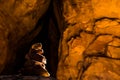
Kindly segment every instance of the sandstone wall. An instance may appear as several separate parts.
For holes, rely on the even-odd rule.
[[[120,32],[120,11],[119,6],[120,8],[119,0],[66,0],[62,0],[61,11],[62,9],[62,15],[64,18],[64,23],[65,21],[64,27],[66,27],[66,28],[63,32],[59,46],[59,61],[57,75],[58,80],[120,80]]]
[[[21,50],[26,47],[27,44],[31,44],[31,41],[37,36],[37,41],[39,41],[38,39],[42,39],[43,47],[44,45],[44,50],[49,52],[45,52],[48,60],[48,64],[51,74],[55,76],[56,70],[57,67],[57,79],[60,80],[120,80],[120,24],[120,13],[119,6],[120,8],[119,0],[58,0],[51,2],[52,6],[51,8],[49,7],[51,9],[50,13],[47,13],[47,17],[44,18],[48,20],[45,20],[41,19],[45,13],[48,9],[49,4],[50,4],[50,0],[1,0],[0,3],[0,46],[0,60],[0,73],[4,74],[8,73],[11,74],[14,69],[15,65],[20,61],[19,55],[22,55],[26,53],[20,53]],[[59,53],[57,54],[58,43],[59,40]],[[57,56],[58,54],[58,69],[57,66]],[[42,28],[44,34],[46,35],[40,33]],[[15,61],[16,59],[17,57],[19,61]],[[46,24],[44,28],[43,24]],[[59,39],[60,35],[61,36],[60,41]],[[40,22],[39,26],[37,23],[39,23]]]

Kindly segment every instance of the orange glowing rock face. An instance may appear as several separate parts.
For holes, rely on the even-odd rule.
[[[94,14],[95,16],[93,17],[98,18],[102,16],[112,18],[120,18],[120,10],[119,9],[120,5],[119,0],[113,0],[115,1],[111,0],[113,1],[106,0],[102,0],[96,1],[98,0],[92,0],[92,4],[94,9]]]
[[[59,51],[59,61],[57,75],[57,79],[60,80],[94,80],[98,79],[113,80],[120,80],[120,24],[120,0],[61,0],[62,5],[61,6],[62,15],[60,16],[64,17],[64,25],[66,28],[63,32],[61,39]],[[46,11],[49,5],[50,1],[51,0],[7,0],[9,2],[6,2],[6,0],[2,0],[0,2],[0,46],[0,59],[0,72],[5,68],[3,67],[8,66],[7,63],[12,64],[14,61],[15,56],[14,56],[17,49],[16,47],[13,49],[12,47],[23,45],[22,43],[19,45],[20,41],[21,40],[22,40],[24,36],[31,32],[35,27],[34,27],[38,20]],[[39,33],[34,33],[33,35],[28,37],[28,39],[23,40],[23,44],[28,42],[27,40],[31,38],[32,41],[33,37]],[[38,28],[36,32],[39,32],[42,28]]]
[[[63,7],[62,5],[63,11],[63,17],[64,17],[67,24],[66,30],[63,33],[63,38],[60,39],[62,40],[60,44],[61,45],[59,54],[61,55],[59,61],[57,74],[58,80],[70,80],[68,79],[75,80],[89,80],[102,79],[119,80],[120,78],[119,70],[120,64],[120,60],[117,59],[120,59],[120,37],[120,9],[119,0],[88,0],[90,1],[84,0],[65,0],[67,1],[63,1]],[[113,70],[113,67],[117,69]]]

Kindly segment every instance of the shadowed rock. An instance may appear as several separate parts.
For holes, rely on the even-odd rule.
[[[50,1],[50,0],[18,0],[5,0],[7,1],[2,0],[1,2],[0,0],[0,46],[0,72],[7,73],[12,73],[12,70],[14,67],[17,51],[21,46],[25,46],[26,44],[30,43],[30,42],[41,30],[42,26],[36,26],[37,23],[40,18],[41,18],[48,8]]]

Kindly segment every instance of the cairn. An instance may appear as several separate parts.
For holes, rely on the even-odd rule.
[[[42,44],[40,43],[36,43],[32,45],[30,49],[28,55],[27,53],[25,57],[26,61],[24,65],[24,67],[21,71],[22,75],[32,75],[37,76],[50,77],[50,75],[46,68],[46,66],[45,66],[47,63],[45,56],[43,56],[44,50],[42,48]]]

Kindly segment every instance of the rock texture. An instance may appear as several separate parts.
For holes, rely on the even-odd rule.
[[[57,75],[58,80],[119,80],[120,78],[120,68],[119,70],[120,64],[120,17],[119,0],[66,0],[64,1],[62,0],[62,4],[61,7],[62,11],[62,15],[64,18],[64,23],[65,21],[64,27],[66,27],[62,35],[59,47],[59,61]]]
[[[93,56],[90,60],[89,58],[87,62],[90,62],[90,64],[82,75],[82,76],[81,80],[119,80],[120,78],[120,70],[119,65],[120,67],[120,61],[118,60],[111,59],[107,58],[99,57],[100,58],[94,57]]]
[[[12,70],[14,67],[18,48],[20,52],[21,47],[26,46],[26,44],[30,43],[31,40],[40,32],[42,27],[41,24],[38,26],[36,26],[37,23],[40,18],[41,18],[48,8],[50,1],[51,0],[1,0],[0,3],[0,46],[0,72],[6,73],[13,72],[9,70]],[[18,54],[22,54],[24,53],[20,53]]]
[[[20,55],[24,55],[26,53],[21,53],[21,50],[25,48],[27,44],[32,43],[33,38],[37,36],[38,37],[36,41],[40,41],[43,43],[43,47],[45,51],[45,55],[48,61],[48,72],[50,69],[50,74],[55,75],[57,69],[57,80],[120,80],[120,68],[119,70],[120,64],[120,13],[119,6],[120,8],[119,0],[56,0],[52,0],[51,4],[48,11],[48,7],[50,3],[50,0],[1,0],[0,3],[0,46],[0,60],[0,74],[11,74],[15,67],[15,65],[19,63],[20,59]],[[47,10],[48,14],[47,12],[45,19],[41,19]],[[59,64],[56,69],[57,63],[57,55]],[[58,45],[59,45],[59,53],[57,53]],[[43,23],[44,25],[46,27],[43,27]],[[62,37],[59,39],[60,35]]]

